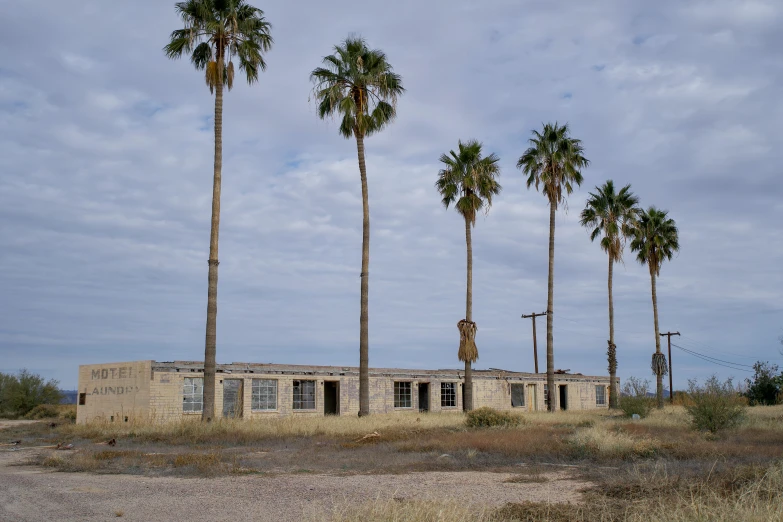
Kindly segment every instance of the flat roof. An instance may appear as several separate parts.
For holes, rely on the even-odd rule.
[[[354,366],[331,366],[233,362],[229,364],[217,364],[217,373],[244,373],[306,375],[341,376],[346,375],[353,376],[359,374],[359,368]],[[370,368],[369,373],[374,376],[399,377],[419,377],[423,378],[434,377],[461,379],[464,375],[464,370],[456,369],[436,369]],[[546,380],[546,373],[538,373],[520,372],[493,368],[482,370],[473,369],[473,378],[487,379],[516,378],[530,380]],[[164,362],[152,361],[152,370],[160,372],[202,372],[204,366],[202,361],[172,361]],[[556,380],[608,380],[609,376],[588,376],[577,373],[567,373],[561,370],[556,372]]]

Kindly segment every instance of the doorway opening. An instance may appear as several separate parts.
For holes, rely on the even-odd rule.
[[[561,385],[557,388],[559,388],[559,404],[561,410],[567,410],[567,385]]]
[[[418,388],[418,396],[419,412],[429,412],[429,402],[430,392],[429,394],[430,387],[429,383],[419,383]]]
[[[323,385],[324,391],[324,415],[339,415],[339,381],[324,381]]]
[[[528,411],[537,411],[538,409],[536,389],[536,384],[527,384],[527,407]]]
[[[223,416],[229,418],[242,418],[242,407],[243,399],[242,397],[243,379],[223,379]]]

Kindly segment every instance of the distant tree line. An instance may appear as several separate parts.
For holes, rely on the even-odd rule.
[[[60,403],[62,395],[58,387],[59,381],[51,379],[46,382],[42,376],[21,369],[17,374],[0,373],[0,418],[15,418],[25,416],[37,406],[46,404],[55,405]]]

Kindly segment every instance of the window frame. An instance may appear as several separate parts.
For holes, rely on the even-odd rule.
[[[295,379],[292,383],[292,410],[297,411],[315,411],[317,408],[316,381],[312,379]],[[306,407],[310,404],[304,401],[308,399],[302,389],[302,383],[308,383],[312,384],[312,407]],[[299,387],[299,392],[297,397],[297,382]],[[299,406],[297,408],[297,398],[298,402]]]
[[[512,408],[526,408],[526,383],[510,383],[509,393],[510,393],[511,404]],[[521,404],[514,405],[514,393],[513,391],[515,387],[521,389],[521,397],[522,399]]]
[[[596,406],[607,406],[607,387],[604,385],[595,385],[596,397]],[[601,389],[602,393],[601,398],[602,396],[602,402],[599,402],[599,397],[598,390]]]
[[[441,404],[441,408],[458,408],[457,399],[457,383],[452,381],[453,382],[441,382],[440,385],[441,395],[440,400]],[[445,404],[444,398],[448,395],[443,392],[449,387],[451,388],[451,392],[450,392],[453,404]]]
[[[278,379],[258,378],[251,378],[251,412],[259,412],[278,411],[279,407],[279,384]],[[274,407],[258,407],[256,402],[257,398],[259,406],[263,397],[262,392],[266,393],[266,404],[269,405],[269,390],[272,389],[268,386],[269,382],[274,384]],[[263,383],[268,385],[264,387],[259,386]],[[257,388],[256,384],[259,384],[258,389]]]
[[[544,408],[548,410],[549,400],[548,388],[548,384],[544,383],[543,386]]]
[[[184,377],[182,387],[183,399],[182,406],[184,414],[203,414],[203,387],[204,377]],[[186,405],[190,404],[200,404],[200,409],[186,409]],[[198,401],[194,400],[198,396]],[[189,397],[192,401],[187,401]],[[187,391],[188,386],[191,390]],[[197,386],[196,381],[198,381],[198,388]]]
[[[412,381],[393,381],[393,405],[395,409],[413,409],[413,404]],[[407,405],[403,405],[404,395],[404,391],[407,391]],[[404,390],[404,388],[408,389]]]

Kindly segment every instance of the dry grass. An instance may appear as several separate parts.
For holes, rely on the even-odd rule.
[[[344,504],[338,505],[329,513],[312,513],[305,519],[314,522],[330,521],[339,522],[447,522],[488,522],[495,519],[487,509],[482,506],[467,505],[454,501],[413,501],[390,499],[378,499],[359,505]]]
[[[167,423],[158,423],[146,420],[134,419],[127,423],[115,423],[99,421],[67,427],[63,433],[69,436],[95,440],[104,440],[112,438],[132,438],[146,442],[189,443],[218,443],[245,444],[262,440],[298,437],[310,437],[321,436],[339,438],[356,438],[377,431],[383,436],[394,434],[400,435],[410,431],[417,432],[438,429],[463,429],[465,420],[464,415],[459,413],[419,414],[413,413],[371,415],[367,417],[299,416],[243,420],[225,419],[210,423],[201,423],[199,419],[189,418]]]

